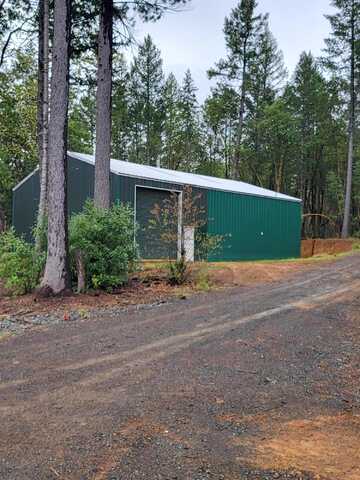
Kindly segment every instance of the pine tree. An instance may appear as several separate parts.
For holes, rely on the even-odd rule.
[[[353,185],[354,189],[354,193],[353,200],[356,223],[355,222],[354,234],[358,237],[360,237],[360,159],[357,155],[357,159],[354,166]]]
[[[58,295],[70,288],[70,279],[68,257],[67,211],[66,194],[67,120],[69,83],[69,57],[71,13],[71,0],[55,0],[53,58],[52,66],[51,87],[50,108],[51,114],[49,126],[49,178],[48,193],[49,197],[48,204],[48,237],[47,258],[39,295]]]
[[[49,0],[40,0],[38,12],[39,18],[38,25],[38,96],[37,119],[38,150],[40,179],[40,194],[37,223],[38,227],[35,242],[38,253],[41,248],[41,232],[44,228],[47,208],[48,182],[48,136],[49,114],[49,69],[50,63],[49,54],[50,32],[49,28],[50,18],[50,11]]]
[[[296,153],[296,126],[292,115],[283,99],[278,99],[265,108],[263,116],[259,124],[259,130],[264,142],[263,147],[267,162],[263,167],[266,177],[266,182],[263,186],[278,192],[285,192],[289,190],[289,181],[292,176],[293,159]]]
[[[325,79],[317,62],[311,53],[302,53],[292,81],[286,91],[285,98],[297,125],[296,160],[294,194],[302,198],[304,213],[309,216],[305,233],[318,238],[321,233],[321,226],[324,222],[326,211],[324,200],[327,193],[327,180],[329,171],[335,168],[330,151],[336,151],[338,142],[343,143],[341,135],[344,123],[337,113],[340,101],[337,91],[333,89],[333,84]]]
[[[161,55],[157,47],[155,46],[151,37],[147,36],[139,47],[138,53],[133,62],[131,70],[131,77],[130,82],[132,127],[134,134],[136,144],[135,149],[132,154],[132,158],[139,163],[159,166],[161,151],[161,138],[163,118],[163,103],[162,98],[164,78]]]
[[[352,179],[354,160],[354,142],[356,123],[356,108],[359,82],[355,80],[359,78],[360,54],[360,4],[358,0],[332,0],[332,4],[338,11],[336,14],[327,16],[332,29],[332,36],[326,40],[327,65],[335,75],[342,75],[348,83],[349,110],[348,131],[348,153],[347,164],[346,187],[343,224],[342,231],[342,237],[345,238],[349,236],[351,225],[351,208],[352,186]]]
[[[68,137],[69,150],[77,152],[81,152],[90,154],[94,153],[96,138],[96,76],[97,64],[95,54],[90,50],[82,54],[79,58],[75,58],[72,62],[71,69],[71,77],[73,81],[70,89],[69,104]]]
[[[6,65],[0,76],[0,218],[0,230],[11,223],[11,204],[12,188],[32,171],[38,163],[37,144],[36,112],[37,108],[37,67],[34,61],[35,54],[34,50],[18,50],[12,62]]]
[[[96,134],[96,92],[94,87],[89,85],[79,91],[72,91],[70,97],[68,129],[68,145],[70,151],[80,152],[89,154],[93,154],[94,150]]]
[[[113,157],[123,160],[128,160],[129,129],[130,120],[129,115],[129,74],[127,64],[122,54],[114,56],[114,61],[113,98],[112,103],[112,153]]]
[[[258,126],[263,116],[265,108],[274,102],[286,78],[286,71],[283,60],[283,54],[279,49],[276,40],[270,31],[268,21],[268,17],[264,16],[258,36],[258,42],[256,48],[256,57],[250,66],[248,79],[249,87],[249,96],[247,104],[248,113],[246,131],[246,137],[245,142],[248,160],[248,179],[252,182],[261,183],[261,174],[263,170],[263,165],[264,159],[262,153],[262,140],[260,135]]]
[[[270,104],[274,101],[276,95],[284,84],[287,74],[284,64],[283,53],[279,48],[276,40],[270,30],[268,20],[268,15],[265,15],[262,20],[261,27],[258,33],[258,41],[256,47],[256,58],[251,62],[249,72],[249,93],[254,109],[261,107],[261,105]]]
[[[216,88],[213,88],[211,94],[206,100],[203,108],[204,122],[204,127],[206,131],[207,161],[206,165],[200,167],[199,171],[203,173],[207,173],[228,178],[232,178],[232,159],[233,141],[235,134],[235,127],[237,120],[239,98],[237,93],[234,89],[223,83],[219,83]]]
[[[180,168],[182,159],[181,156],[181,128],[180,93],[180,88],[175,76],[171,73],[166,80],[163,90],[164,124],[163,122],[163,144],[161,165],[164,167],[175,170]]]
[[[100,16],[100,25],[98,41],[98,62],[97,85],[96,108],[96,138],[95,161],[94,204],[101,208],[110,208],[110,168],[111,146],[111,116],[112,84],[112,66],[113,44],[113,0],[102,0]]]
[[[202,152],[201,147],[201,135],[199,117],[199,107],[197,97],[196,95],[197,89],[193,80],[190,70],[187,70],[185,75],[180,93],[180,111],[181,133],[181,145],[180,149],[181,159],[181,166],[188,171],[195,170],[199,164]]]
[[[227,50],[227,57],[219,61],[214,68],[208,72],[210,78],[215,77],[224,77],[231,83],[236,82],[240,99],[239,104],[235,148],[234,147],[233,169],[235,178],[240,179],[241,173],[241,153],[244,130],[244,124],[246,112],[246,104],[249,92],[249,73],[256,58],[258,39],[258,34],[262,27],[263,19],[261,15],[256,15],[255,10],[257,6],[256,0],[242,0],[232,11],[229,18],[225,19],[224,31]]]
[[[133,24],[131,13],[137,13],[144,21],[157,21],[168,9],[175,10],[178,4],[184,4],[189,0],[157,0],[151,1],[135,0],[131,2],[121,2],[115,9],[113,0],[102,0],[100,11],[100,26],[98,40],[98,60],[97,117],[95,163],[95,179],[94,200],[97,205],[104,208],[108,208],[110,204],[110,165],[112,114],[111,102],[112,98],[112,64],[113,42],[113,20],[117,18],[125,31],[120,43],[131,44],[131,34],[129,37],[129,23]],[[160,166],[160,153],[161,145],[159,141],[157,120],[151,107],[151,94],[152,86],[150,82],[151,67],[150,63],[146,65],[147,87],[146,95],[147,99],[144,115],[146,135],[145,146],[145,161],[149,163],[156,162],[156,166]],[[148,55],[148,61],[153,53],[154,68],[161,69],[161,65],[155,67],[157,52],[153,48],[151,52],[152,43],[149,36],[143,47]],[[97,2],[93,2],[91,6],[96,7]],[[91,31],[91,23],[87,22]],[[90,16],[85,14],[87,21]],[[138,69],[138,74],[142,73]]]

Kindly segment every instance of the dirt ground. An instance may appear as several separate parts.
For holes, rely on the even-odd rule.
[[[0,342],[0,478],[6,480],[73,480],[166,480],[359,480],[360,473],[360,255],[352,255],[331,263],[322,263],[299,269],[290,276],[258,285],[240,286],[181,299],[175,298],[169,303],[145,310],[62,323],[54,327],[31,330],[25,335],[11,337]]]
[[[331,255],[344,253],[352,251],[359,243],[359,239],[342,239],[337,238],[333,239],[309,239],[301,241],[301,254],[302,258],[308,258],[314,256],[325,254]]]
[[[210,288],[219,288],[233,286],[244,287],[257,284],[265,284],[287,278],[297,273],[315,268],[318,260],[327,264],[337,257],[320,257],[315,260],[307,260],[272,262],[235,262],[207,264],[205,265],[195,264],[189,284],[182,287],[172,287],[167,283],[166,266],[148,263],[143,270],[134,276],[130,284],[110,294],[101,291],[78,295],[75,294],[61,299],[54,298],[44,299],[38,299],[32,294],[16,297],[9,296],[0,284],[0,319],[10,316],[27,316],[45,314],[56,314],[62,316],[71,312],[85,312],[101,308],[126,307],[136,305],[162,302],[171,297],[190,295],[202,290],[202,286],[198,281],[199,277],[206,277],[206,286]]]

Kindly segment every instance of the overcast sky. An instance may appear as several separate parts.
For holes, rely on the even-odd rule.
[[[136,33],[137,40],[141,41],[145,34],[149,33],[153,38],[156,45],[160,48],[164,62],[164,69],[167,74],[172,70],[180,81],[186,69],[190,68],[199,91],[198,96],[201,102],[207,94],[212,84],[207,78],[206,71],[225,54],[223,28],[224,18],[229,15],[232,8],[237,4],[237,0],[192,0],[189,6],[185,7],[184,11],[174,14],[168,14],[155,24],[137,24]],[[284,54],[285,65],[291,75],[302,51],[311,51],[316,55],[320,54],[324,45],[323,40],[329,33],[329,25],[323,14],[331,13],[330,0],[258,0],[258,12],[270,13],[270,26]]]

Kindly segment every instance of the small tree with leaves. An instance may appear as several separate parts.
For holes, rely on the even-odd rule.
[[[192,261],[187,257],[186,230],[193,229],[196,250],[195,255],[197,259],[203,261],[207,260],[210,254],[215,252],[221,248],[223,241],[223,237],[218,235],[210,235],[204,230],[208,221],[205,209],[201,201],[202,197],[202,193],[194,193],[191,185],[186,185],[181,194],[173,193],[160,204],[155,204],[151,211],[150,228],[153,228],[160,232],[161,241],[168,247],[169,252],[173,250],[174,246],[178,244],[178,256],[177,260],[172,260],[169,254],[169,281],[173,284],[183,284],[188,280],[191,269]]]

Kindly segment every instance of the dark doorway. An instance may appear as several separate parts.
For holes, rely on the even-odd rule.
[[[140,252],[140,258],[145,259],[155,259],[176,258],[178,246],[175,240],[173,244],[169,245],[162,240],[162,232],[160,227],[155,227],[151,222],[154,216],[151,212],[157,203],[162,208],[165,200],[169,200],[173,201],[173,192],[165,190],[141,187],[136,186],[136,220],[138,225],[137,240]],[[177,238],[177,230],[175,233]]]

